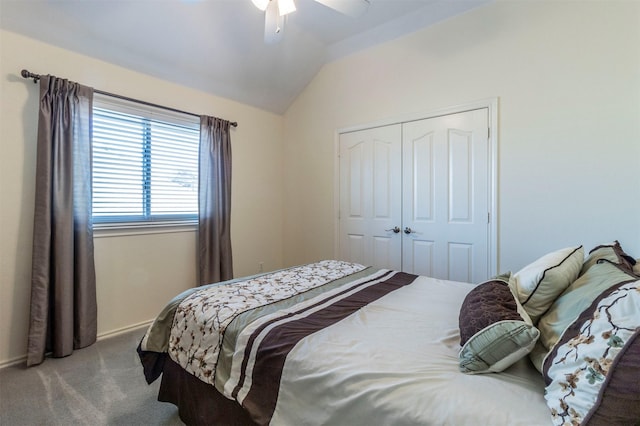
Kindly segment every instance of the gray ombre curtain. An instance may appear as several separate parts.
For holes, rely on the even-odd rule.
[[[198,278],[200,285],[227,280],[233,278],[230,228],[231,210],[231,157],[230,122],[215,117],[201,116],[200,123],[199,180],[199,216],[198,239]]]
[[[91,203],[92,199],[91,178],[91,145],[93,89],[51,76],[41,76],[40,81],[40,107],[38,123],[36,189],[32,262],[32,280],[30,318],[27,354],[27,366],[36,365],[43,361],[46,352],[51,351],[54,357],[63,357],[71,354],[75,349],[84,347],[96,342],[97,326],[97,315]]]

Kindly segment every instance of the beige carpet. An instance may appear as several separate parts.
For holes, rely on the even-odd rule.
[[[136,353],[136,347],[145,330],[138,330],[100,341],[90,347],[75,351],[71,356],[59,359],[47,358],[43,364],[28,369],[23,365],[0,369],[0,426],[36,425],[183,425],[178,416],[176,407],[170,404],[157,401],[158,380],[149,386],[145,382],[141,365]]]

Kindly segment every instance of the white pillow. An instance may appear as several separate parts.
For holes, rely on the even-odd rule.
[[[541,315],[545,313],[555,300],[579,275],[584,259],[584,251],[582,246],[565,248],[548,254],[529,264],[512,276],[510,283],[520,302],[531,318],[533,324],[537,324]]]

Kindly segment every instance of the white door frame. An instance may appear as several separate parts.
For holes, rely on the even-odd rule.
[[[340,134],[354,131],[418,120],[426,119],[483,108],[487,108],[489,116],[489,177],[489,237],[488,241],[489,267],[489,276],[497,275],[499,269],[498,256],[498,141],[499,134],[498,129],[498,118],[499,98],[495,97],[476,101],[466,104],[449,107],[425,113],[416,113],[369,123],[336,129],[334,136],[334,259],[339,255],[339,243],[340,173],[339,150]]]

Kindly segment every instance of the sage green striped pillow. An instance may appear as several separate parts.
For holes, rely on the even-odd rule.
[[[492,280],[480,284],[467,295],[461,307],[459,321],[461,340],[461,349],[459,353],[459,367],[462,372],[471,374],[497,372],[502,371],[529,353],[533,348],[539,336],[539,331],[533,325],[528,315],[515,296],[506,282],[499,280]]]

